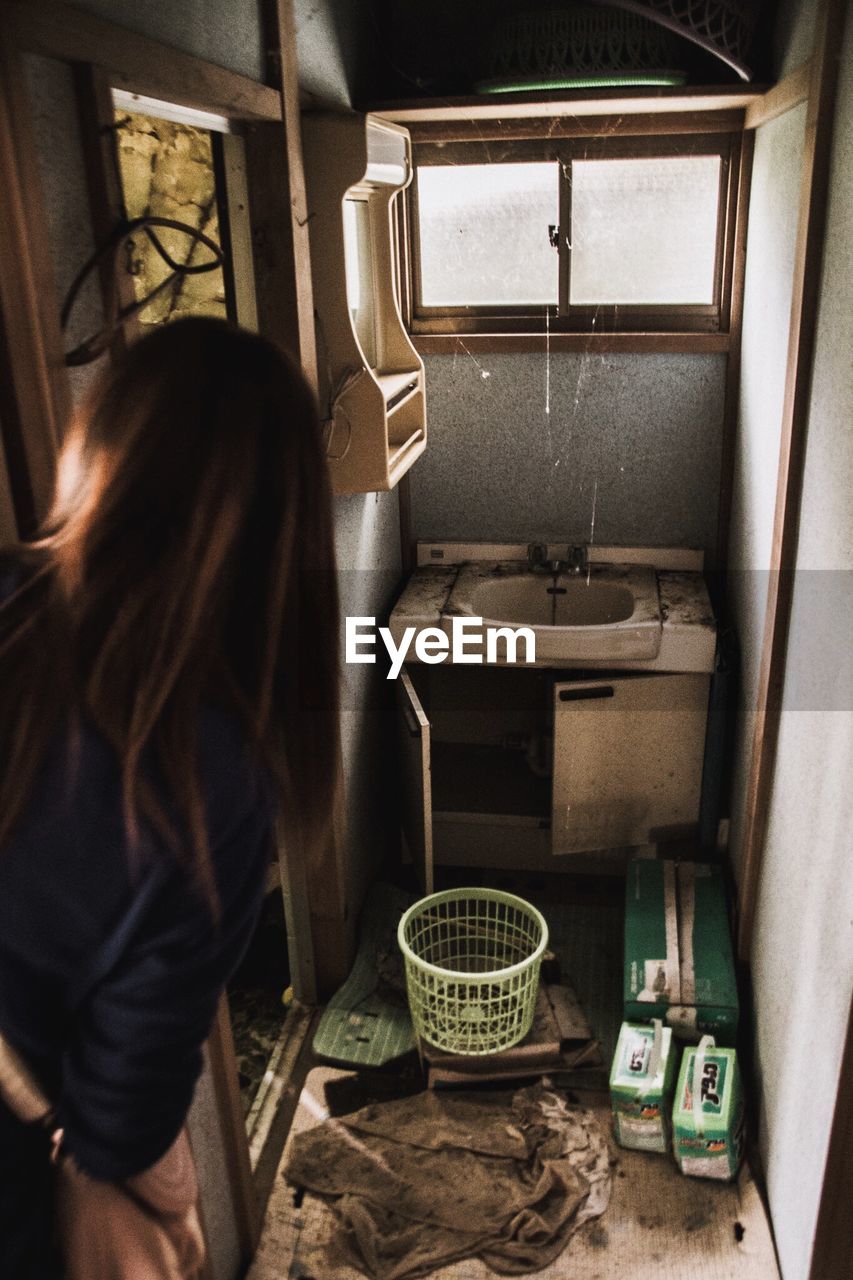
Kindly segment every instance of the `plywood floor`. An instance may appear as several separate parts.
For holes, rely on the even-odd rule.
[[[769,1225],[755,1184],[746,1168],[736,1184],[726,1185],[682,1177],[668,1157],[620,1151],[610,1207],[602,1218],[581,1229],[558,1260],[536,1275],[542,1280],[716,1280],[779,1280]],[[330,1261],[325,1247],[336,1229],[333,1214],[324,1203],[306,1193],[298,1209],[280,1170],[268,1205],[260,1246],[247,1280],[364,1280],[360,1273]],[[307,1076],[291,1133],[318,1123],[327,1115],[324,1090],[328,1081],[345,1079],[347,1074],[330,1068],[315,1068]],[[434,1272],[435,1280],[493,1280],[494,1273],[479,1261],[465,1261]],[[594,1107],[610,1131],[606,1096],[594,1094],[582,1098],[583,1104]]]

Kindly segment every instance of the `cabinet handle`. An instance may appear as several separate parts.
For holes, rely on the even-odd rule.
[[[408,730],[411,736],[416,737],[420,736],[421,732],[421,726],[412,708],[407,704],[403,704],[403,710]]]
[[[615,689],[610,685],[590,688],[561,689],[559,693],[560,701],[565,702],[615,697]]]

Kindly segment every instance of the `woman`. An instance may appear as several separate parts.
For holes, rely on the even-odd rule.
[[[303,856],[323,840],[333,801],[337,725],[337,608],[326,466],[312,397],[298,373],[272,344],[219,321],[189,318],[145,336],[114,364],[73,423],[61,454],[54,507],[39,538],[0,562],[0,1031],[57,1102],[64,1149],[89,1176],[118,1182],[152,1166],[170,1146],[184,1123],[218,997],[244,951],[259,909],[277,809],[287,823],[289,849]],[[0,1275],[21,1279],[58,1274],[49,1252],[47,1139],[21,1124],[0,1101]]]

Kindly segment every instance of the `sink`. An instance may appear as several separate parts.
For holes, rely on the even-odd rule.
[[[661,624],[656,575],[652,567],[618,564],[595,564],[579,575],[536,572],[517,562],[472,562],[462,566],[444,611],[446,617],[465,616],[482,618],[485,626],[531,627],[536,637],[536,661],[650,659],[658,654],[661,638]]]

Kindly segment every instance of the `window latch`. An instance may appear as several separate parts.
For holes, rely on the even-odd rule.
[[[559,242],[559,233],[560,229],[558,224],[548,224],[548,234],[551,247],[558,248]]]

